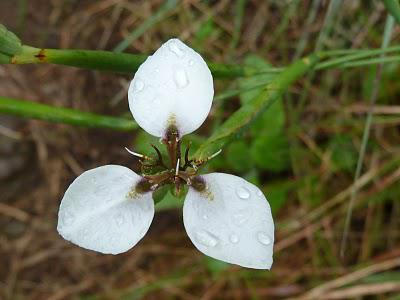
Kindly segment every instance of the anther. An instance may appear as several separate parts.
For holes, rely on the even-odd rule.
[[[133,155],[140,158],[147,159],[148,159],[148,157],[142,154],[135,152],[131,150],[126,147],[125,146],[125,150],[132,155]]]
[[[207,158],[207,161],[212,159],[218,155],[222,152],[222,149],[219,150]]]
[[[178,176],[179,172],[180,162],[180,158],[178,158],[175,171],[175,176]]]

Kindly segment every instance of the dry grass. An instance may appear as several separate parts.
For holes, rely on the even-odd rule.
[[[355,184],[352,180],[354,171],[338,170],[333,161],[331,148],[325,146],[332,138],[348,134],[355,149],[359,148],[366,111],[367,70],[324,72],[314,80],[309,88],[297,135],[302,159],[297,162],[296,170],[275,174],[260,171],[261,184],[268,187],[269,181],[282,180],[297,182],[297,187],[288,195],[283,207],[275,217],[278,224],[275,262],[271,272],[252,271],[233,266],[218,273],[191,244],[184,231],[180,210],[158,213],[148,234],[133,250],[119,256],[107,256],[84,250],[68,243],[57,234],[56,227],[58,205],[67,186],[83,170],[109,163],[134,166],[132,159],[124,152],[123,147],[132,143],[135,134],[85,129],[36,121],[24,121],[0,115],[0,299],[121,299],[220,299],[259,299],[282,298],[311,299],[362,299],[368,295],[376,295],[366,299],[386,299],[400,291],[400,241],[399,164],[393,161],[398,158],[400,135],[399,103],[394,102],[400,91],[398,85],[398,64],[383,77],[381,100],[374,109],[376,116],[362,176]],[[328,1],[324,1],[317,12],[316,19],[308,29],[304,27],[312,1],[301,1],[285,27],[285,14],[296,1],[247,1],[238,46],[229,46],[235,31],[235,1],[211,1],[185,0],[161,22],[134,41],[129,52],[150,53],[169,37],[177,36],[201,49],[201,53],[211,61],[228,62],[241,62],[247,53],[256,53],[278,66],[288,64],[305,30],[310,31],[306,51],[311,51],[323,23]],[[155,13],[162,1],[142,1],[114,0],[88,1],[37,0],[27,1],[26,15],[19,6],[26,1],[0,1],[0,21],[12,29],[21,28],[22,40],[31,45],[61,48],[112,49],[130,32]],[[117,115],[128,111],[125,90],[131,76],[87,71],[63,66],[0,66],[0,95],[7,96],[95,112]],[[380,45],[385,12],[380,4],[367,4],[362,1],[344,1],[331,37],[327,41],[326,48],[376,47]],[[353,183],[359,187],[348,246],[344,258],[338,256],[346,208]],[[303,91],[299,84],[293,91],[295,101]],[[217,82],[217,94],[231,82]],[[236,98],[226,109],[238,106]],[[394,40],[398,37],[399,29],[395,27]],[[282,34],[273,33],[281,26]]]

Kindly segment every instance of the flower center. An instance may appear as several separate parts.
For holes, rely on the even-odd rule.
[[[197,174],[199,168],[221,152],[221,150],[207,158],[202,160],[188,158],[191,144],[190,142],[186,148],[183,157],[181,149],[182,145],[178,129],[175,125],[170,125],[167,130],[164,139],[162,139],[162,143],[166,148],[168,155],[168,160],[166,163],[160,151],[155,145],[151,145],[157,154],[157,158],[150,156],[144,155],[125,149],[130,153],[138,158],[141,165],[141,169],[144,179],[137,183],[133,190],[137,193],[143,193],[156,190],[164,185],[171,184],[175,186],[174,192],[176,196],[179,196],[184,185],[189,185],[201,193],[206,189],[205,182]]]

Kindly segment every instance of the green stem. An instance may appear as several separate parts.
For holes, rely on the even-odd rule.
[[[340,64],[340,68],[345,68],[358,67],[374,65],[381,64],[389,63],[394,62],[400,62],[400,56],[398,55],[393,55],[395,56],[383,57],[373,58],[364,60],[360,60],[358,61],[345,63],[341,65]]]
[[[49,63],[70,66],[87,69],[127,73],[134,73],[138,68],[146,59],[147,55],[141,55],[122,53],[116,53],[108,51],[88,50],[60,49],[41,49],[28,46],[22,46],[22,52],[9,58],[8,55],[0,55],[0,63],[26,64],[31,63]],[[316,54],[327,58],[331,57],[333,58],[315,66],[316,70],[335,68],[340,67],[344,64],[380,54],[400,51],[400,46],[396,46],[385,49],[347,50],[338,50],[326,51]],[[239,65],[229,65],[209,62],[208,64],[212,73],[215,78],[234,78],[246,76],[246,77],[264,73],[257,70]],[[282,69],[272,69],[270,68],[264,71],[269,73],[274,72],[278,73]]]
[[[136,129],[137,125],[133,120],[129,119],[107,116],[100,115],[89,113],[67,108],[55,107],[48,105],[13,99],[5,97],[0,97],[0,114],[12,115],[29,119],[35,119],[44,120],[57,123],[62,123],[80,126],[82,127],[101,128],[105,128],[123,131],[128,131]]]
[[[115,72],[130,73],[134,73],[138,68],[146,59],[148,55],[141,55],[122,53],[117,53],[108,51],[88,50],[66,49],[41,49],[23,45],[21,53],[12,57],[11,64],[49,63],[70,66],[86,69],[97,70],[103,70]],[[233,78],[243,76],[247,73],[251,74],[251,71],[236,65],[227,65],[215,63],[208,63],[212,73],[215,78]]]
[[[289,66],[283,71],[275,77],[273,81],[266,85],[262,92],[231,115],[229,119],[224,122],[212,135],[205,143],[201,145],[194,156],[198,159],[201,160],[206,158],[220,149],[236,137],[243,129],[249,125],[264,111],[273,103],[278,100],[291,84],[300,78],[316,64],[322,57],[315,54],[299,60]]]
[[[318,64],[315,68],[315,70],[319,70],[332,68],[337,67],[343,64],[360,59],[366,58],[372,56],[390,53],[391,52],[395,52],[400,51],[400,46],[393,46],[395,47],[390,47],[383,49],[378,49],[362,50],[355,53],[354,52],[349,55],[346,55],[342,57],[332,59],[322,63]],[[328,52],[323,52],[321,53],[327,56],[328,55],[329,56],[332,52],[330,51]]]

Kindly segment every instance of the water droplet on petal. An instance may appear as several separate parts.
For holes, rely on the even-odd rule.
[[[170,42],[169,44],[169,48],[176,56],[180,58],[184,56],[184,52],[176,42]]]
[[[235,234],[231,234],[233,235],[230,235],[229,239],[231,243],[235,244],[239,242],[239,237]]]
[[[159,73],[160,71],[159,67],[158,69],[157,67],[155,70],[156,73]]]
[[[195,237],[198,242],[203,245],[209,247],[215,247],[218,243],[218,238],[212,234],[205,230],[200,230],[195,233]]]
[[[65,212],[62,221],[63,219],[63,224],[66,226],[68,226],[73,224],[75,220],[75,216],[70,212],[66,211],[68,212]]]
[[[189,82],[186,71],[183,69],[178,69],[174,74],[174,79],[175,83],[178,88],[182,88],[186,87],[189,83]]]
[[[260,190],[257,191],[257,196],[262,197],[263,195],[262,191]]]
[[[188,64],[191,66],[194,65],[194,61],[193,60],[189,60]]]
[[[236,193],[239,198],[245,200],[250,198],[250,192],[247,188],[243,186],[239,186],[236,190]]]
[[[122,226],[125,220],[124,221],[124,216],[121,214],[116,214],[114,218],[116,223],[118,226]]]
[[[136,79],[135,82],[134,86],[136,91],[141,91],[143,90],[145,85],[143,81],[140,79]]]
[[[264,232],[260,232],[257,234],[257,238],[259,242],[265,245],[270,245],[272,241],[268,234],[267,234]]]
[[[208,218],[208,215],[207,214],[203,214],[202,218],[205,220],[209,219]]]

